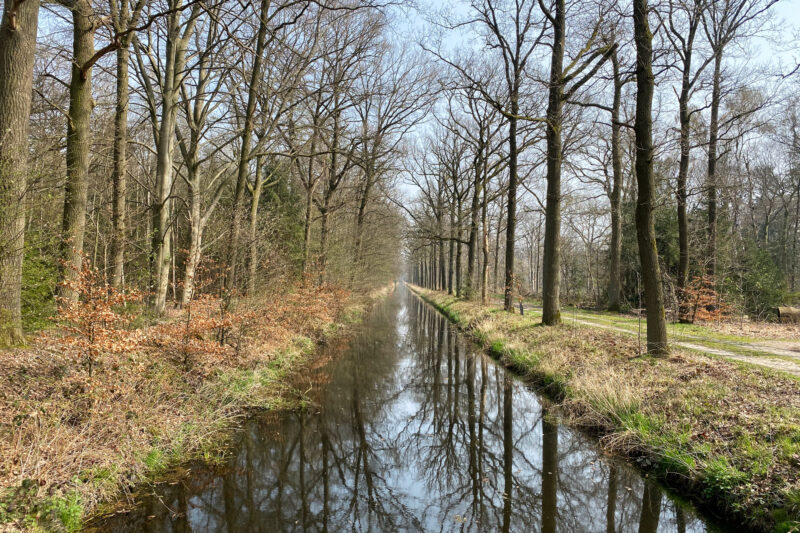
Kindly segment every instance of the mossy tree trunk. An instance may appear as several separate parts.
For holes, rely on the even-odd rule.
[[[61,297],[69,301],[76,301],[79,293],[73,288],[82,267],[87,197],[91,134],[90,128],[93,105],[91,75],[92,68],[83,68],[94,56],[94,41],[95,23],[93,10],[90,0],[78,0],[64,4],[72,11],[73,27],[73,53],[71,79],[69,88],[70,98],[67,125],[66,156],[66,169],[67,173],[62,224],[61,260],[59,280],[61,284],[59,289]]]
[[[21,288],[25,222],[24,200],[26,192],[29,120],[31,104],[33,69],[36,47],[36,39],[38,24],[39,0],[5,0],[3,14],[0,23],[0,346],[14,346],[24,342],[21,320]]]

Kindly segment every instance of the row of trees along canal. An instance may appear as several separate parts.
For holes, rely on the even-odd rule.
[[[116,286],[133,286],[150,294],[150,305],[156,314],[163,313],[170,300],[177,305],[191,300],[200,275],[206,288],[233,294],[254,293],[304,274],[309,282],[369,287],[394,277],[404,222],[402,212],[387,200],[395,185],[402,138],[430,107],[432,75],[417,51],[400,47],[390,30],[391,14],[384,2],[267,0],[244,4],[226,0],[57,0],[4,0],[0,32],[0,345],[20,344],[25,329],[34,329],[52,314],[57,290],[66,299],[78,298],[72,282],[88,259]]]
[[[797,98],[798,66],[758,63],[757,44],[775,50],[797,50],[797,40],[778,43],[774,25],[782,23],[773,0],[689,0],[569,2],[563,0],[473,1],[455,14],[430,16],[443,38],[422,43],[447,73],[442,82],[444,96],[429,135],[409,160],[406,179],[416,188],[416,201],[406,210],[413,221],[409,242],[411,277],[419,284],[487,302],[493,291],[503,291],[505,310],[511,310],[515,292],[542,295],[544,325],[559,324],[563,295],[576,304],[588,301],[615,311],[628,306],[646,307],[648,350],[656,355],[668,352],[665,308],[682,321],[692,320],[695,295],[712,293],[717,307],[722,302],[758,319],[797,295],[800,284],[800,102]],[[450,33],[468,28],[477,43],[452,50]]]

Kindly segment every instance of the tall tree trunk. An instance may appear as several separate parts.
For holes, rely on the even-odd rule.
[[[163,79],[161,113],[156,154],[156,188],[152,214],[152,252],[153,275],[151,303],[153,309],[158,315],[165,311],[171,262],[172,236],[172,226],[170,218],[172,200],[171,195],[174,182],[173,165],[178,104],[179,77],[182,71],[185,60],[185,42],[180,33],[180,12],[176,11],[168,16],[165,69]],[[178,0],[172,7],[180,7],[182,1]]]
[[[509,174],[506,239],[505,264],[504,311],[513,311],[514,277],[515,238],[516,220],[516,199],[518,180],[517,164],[518,160],[517,137],[517,116],[519,112],[518,95],[519,80],[515,80],[516,89],[512,91],[511,100],[511,112],[513,117],[509,119]]]
[[[304,222],[304,232],[302,270],[303,273],[307,272],[309,264],[312,219],[313,207],[313,196],[314,192],[313,188],[306,189],[305,215]],[[310,160],[308,165],[311,165]]]
[[[202,190],[197,179],[190,175],[188,180],[195,185],[190,185],[189,190],[190,199],[189,214],[189,241],[189,249],[185,267],[183,287],[181,302],[184,306],[191,302],[195,291],[196,275],[202,252],[202,242],[203,226],[201,206],[202,204]],[[197,169],[190,169],[189,172],[196,173]]]
[[[483,232],[482,239],[482,250],[483,254],[482,258],[481,297],[481,303],[486,305],[488,293],[489,271],[489,243],[488,210],[488,190],[487,183],[484,181],[483,193],[483,197],[481,209],[481,219]]]
[[[253,133],[253,122],[255,111],[259,81],[261,77],[265,44],[266,44],[268,11],[271,0],[261,0],[259,12],[259,27],[256,39],[256,46],[252,69],[248,87],[248,94],[241,138],[241,145],[233,207],[233,216],[231,220],[228,259],[229,263],[226,279],[226,288],[229,292],[235,288],[242,220],[244,216],[244,196],[249,168],[251,144]]]
[[[717,175],[716,171],[718,144],[719,120],[719,109],[721,97],[721,71],[722,49],[715,50],[714,67],[712,82],[711,114],[709,128],[707,183],[708,220],[707,231],[707,273],[712,283],[715,283],[716,271],[717,225]]]
[[[254,294],[255,290],[257,270],[257,250],[258,252],[257,239],[258,209],[263,187],[263,156],[259,155],[257,159],[255,182],[252,193],[250,216],[249,239],[248,283],[247,288],[250,295]]]
[[[455,263],[456,275],[455,288],[456,296],[461,297],[462,295],[462,254],[463,227],[462,220],[462,203],[459,198],[457,205],[457,214],[456,221],[457,219],[456,240],[456,259]]]
[[[445,290],[447,286],[446,277],[447,275],[445,263],[445,246],[444,239],[440,238],[438,243],[439,255],[438,259],[439,267],[438,279],[437,284],[438,284],[437,288],[440,290]]]
[[[661,277],[654,225],[655,179],[653,171],[652,114],[652,102],[655,82],[652,70],[652,40],[648,20],[648,0],[634,0],[633,5],[634,30],[637,55],[636,75],[637,89],[635,126],[636,158],[635,166],[637,182],[636,222],[638,243],[647,312],[647,351],[654,355],[668,355],[667,334],[661,283]]]
[[[478,253],[477,254],[480,215],[480,202],[482,190],[483,178],[482,171],[483,165],[479,160],[475,169],[475,179],[473,185],[473,195],[471,200],[470,213],[470,226],[468,246],[467,271],[466,281],[464,289],[464,294],[467,299],[474,299],[475,279],[475,269]],[[482,157],[479,150],[479,158]]]
[[[326,197],[324,201],[324,205],[320,208],[320,218],[321,222],[320,239],[320,251],[318,268],[319,274],[319,279],[320,283],[324,281],[325,277],[325,273],[327,266],[328,241],[329,233],[329,199]]]
[[[354,248],[354,261],[353,276],[352,280],[355,281],[357,276],[363,269],[363,236],[366,218],[366,212],[369,201],[371,191],[374,181],[374,172],[371,164],[368,163],[365,172],[365,183],[360,195],[358,209],[356,219],[356,224]],[[435,244],[433,251],[435,257]]]
[[[24,210],[28,161],[28,136],[39,7],[39,0],[27,0],[21,3],[16,0],[5,0],[0,29],[0,347],[20,345],[24,342],[21,321],[21,287],[24,246],[25,214]]]
[[[620,270],[622,247],[622,228],[621,201],[623,182],[622,164],[619,115],[621,103],[622,82],[620,76],[619,63],[616,48],[611,56],[614,78],[614,94],[611,113],[611,139],[612,183],[610,192],[611,230],[610,258],[609,262],[608,307],[610,311],[620,311],[621,283],[621,275]]]
[[[112,271],[111,282],[113,286],[120,287],[124,279],[124,259],[126,239],[127,152],[129,92],[129,50],[127,43],[117,50],[116,105],[115,113],[112,182],[113,186],[112,211]],[[122,12],[120,17],[123,21],[128,19],[127,1],[122,1]]]
[[[73,55],[70,88],[70,101],[67,132],[66,159],[67,174],[62,226],[61,258],[62,262],[60,266],[61,296],[68,301],[76,301],[79,295],[72,285],[78,278],[82,265],[82,257],[85,232],[88,182],[89,156],[91,137],[90,125],[93,106],[91,76],[91,68],[82,69],[83,65],[87,64],[94,54],[94,26],[92,6],[90,0],[77,0],[71,7],[73,22]]]
[[[438,245],[439,251],[439,266],[438,281],[436,282],[438,290],[445,290],[447,285],[447,276],[445,264],[444,229],[444,213],[442,183],[441,178],[438,183],[437,194],[437,199],[436,216],[438,237],[439,241]]]
[[[504,206],[502,206],[498,218],[496,232],[495,231],[494,260],[493,271],[494,275],[493,282],[494,280],[493,286],[495,290],[499,290],[499,268],[500,246],[500,232],[501,224],[504,214]]]
[[[451,203],[449,214],[449,243],[448,266],[448,279],[447,288],[448,294],[454,294],[454,273],[455,245],[455,236],[454,232],[455,228],[455,216],[453,203]]]
[[[679,307],[678,312],[680,322],[688,321],[688,310],[686,289],[688,284],[689,258],[689,235],[687,208],[688,195],[687,188],[691,146],[690,139],[690,117],[689,104],[693,84],[692,77],[693,42],[700,18],[696,10],[701,7],[697,1],[688,32],[683,40],[684,46],[682,62],[682,70],[681,91],[678,98],[679,107],[680,147],[680,156],[676,195],[677,204],[679,254],[679,260],[676,284]]]
[[[546,129],[547,151],[547,182],[546,213],[543,264],[543,308],[542,323],[546,325],[556,325],[561,323],[559,295],[560,289],[560,258],[561,188],[562,143],[561,138],[563,99],[563,60],[565,44],[566,9],[564,0],[557,0],[553,26],[554,37],[551,60],[550,82]]]

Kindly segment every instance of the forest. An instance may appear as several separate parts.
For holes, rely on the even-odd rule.
[[[761,485],[745,495],[742,477],[713,477],[718,449],[692,448],[689,498],[758,529],[786,527],[800,516],[800,480],[785,469],[800,456],[800,415],[796,404],[800,367],[800,28],[797,0],[156,0],[3,0],[0,24],[0,366],[0,527],[79,530],[103,505],[191,459],[217,460],[250,409],[297,412],[312,401],[291,384],[311,366],[334,363],[324,348],[370,321],[370,308],[395,305],[401,281],[517,373],[558,387],[545,393],[577,402],[562,408],[568,425],[581,425],[591,410],[596,434],[629,433],[660,459],[689,448],[664,423],[659,441],[626,418],[640,412],[607,382],[643,380],[625,394],[651,398],[663,418],[676,410],[658,392],[676,386],[705,408],[687,423],[693,440],[717,415],[699,385],[751,383],[750,394],[767,394],[769,381],[782,389],[771,408],[737,389],[726,406],[773,413],[735,438],[763,444],[767,427],[780,426],[781,450],[757,448],[774,462]],[[724,431],[716,437],[731,450],[724,467],[749,475],[755,452]],[[524,319],[543,327],[527,338],[512,327]],[[546,362],[560,344],[571,347],[559,364]],[[583,328],[594,344],[573,345],[574,330]],[[605,372],[623,357],[631,364],[613,376]],[[582,374],[585,363],[598,357],[596,376]],[[760,497],[775,514],[757,514]],[[683,384],[670,381],[700,368]],[[610,447],[625,457],[635,448]]]
[[[413,224],[409,239],[415,279],[426,286],[485,301],[494,292],[503,292],[507,311],[518,294],[541,297],[544,324],[559,324],[562,303],[617,311],[648,308],[648,328],[662,330],[652,341],[666,345],[662,314],[673,321],[687,322],[726,314],[760,321],[777,319],[777,308],[798,302],[798,222],[800,190],[798,170],[796,29],[775,16],[776,2],[654,2],[646,7],[652,38],[640,43],[627,20],[631,12],[610,1],[578,13],[572,4],[504,6],[477,2],[464,20],[446,17],[437,22],[445,33],[469,23],[483,42],[483,57],[439,44],[423,44],[447,73],[443,100],[421,148],[411,151],[409,177],[419,200],[407,212]],[[794,50],[795,62],[752,61],[760,42],[763,50]]]

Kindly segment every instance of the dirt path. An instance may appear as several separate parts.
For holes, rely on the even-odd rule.
[[[681,333],[680,338],[671,340],[669,344],[694,351],[745,362],[785,372],[793,375],[800,376],[800,342],[792,341],[776,341],[766,340],[754,343],[721,339],[706,339],[700,336]],[[605,323],[601,319],[593,320],[583,312],[578,315],[563,315],[564,323],[574,323],[630,335],[637,335],[636,331],[623,327]],[[753,352],[758,352],[758,355],[750,355],[705,344],[704,341],[733,348],[741,348]],[[541,307],[525,305],[525,311],[541,312]]]
[[[764,353],[763,356],[741,354],[718,348],[690,342],[676,340],[670,343],[673,345],[700,352],[754,364],[800,376],[800,354],[791,351],[778,349],[758,344],[736,343],[729,343]],[[631,330],[623,328],[580,319],[572,319],[572,321],[588,326],[631,335],[636,335]],[[783,359],[770,357],[770,355],[792,357],[796,362]],[[715,344],[724,342],[715,340]],[[701,338],[692,336],[694,338]]]

